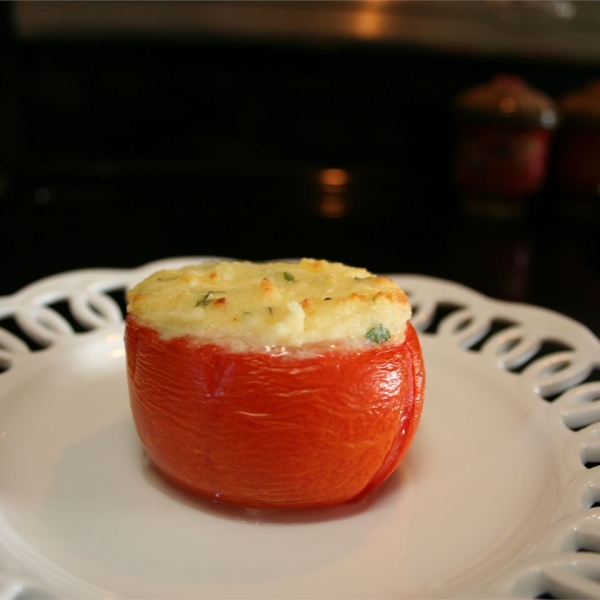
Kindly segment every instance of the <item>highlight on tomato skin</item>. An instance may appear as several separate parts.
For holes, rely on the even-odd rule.
[[[199,344],[185,338],[160,339],[156,330],[142,325],[131,315],[127,316],[125,336],[129,390],[134,423],[145,450],[156,467],[176,485],[200,497],[242,507],[264,509],[290,509],[324,507],[360,500],[383,483],[394,471],[410,447],[421,417],[425,380],[421,350],[416,332],[409,323],[403,344],[384,343],[360,352],[329,352],[316,356],[277,355],[257,352],[231,352],[214,344]]]

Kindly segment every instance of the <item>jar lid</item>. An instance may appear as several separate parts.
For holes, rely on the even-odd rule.
[[[600,125],[600,80],[591,80],[583,87],[565,95],[558,100],[559,109],[564,117],[566,122],[575,122],[583,124]]]
[[[455,100],[455,108],[461,119],[491,122],[503,122],[513,124],[536,126],[550,129],[556,126],[558,114],[556,104],[544,93],[532,87],[521,77],[514,75],[497,75],[490,82],[467,89],[458,95]]]

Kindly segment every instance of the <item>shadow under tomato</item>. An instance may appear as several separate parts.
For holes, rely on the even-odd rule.
[[[350,518],[366,511],[375,509],[379,505],[385,503],[402,487],[402,469],[400,468],[386,481],[367,496],[356,502],[350,502],[332,507],[305,509],[279,509],[267,510],[244,508],[233,506],[199,497],[177,486],[154,465],[142,448],[144,466],[143,473],[146,480],[152,487],[168,496],[173,500],[187,506],[192,507],[216,517],[254,525],[261,524],[292,525],[330,521]]]
[[[272,597],[282,597],[288,577],[306,577],[319,587],[318,573],[329,565],[337,565],[362,551],[374,532],[388,529],[390,509],[398,500],[399,479],[394,477],[362,502],[328,509],[285,511],[249,511],[200,499],[172,484],[156,470],[143,450],[130,417],[122,416],[111,423],[97,426],[96,430],[64,446],[57,463],[45,466],[53,473],[49,489],[43,489],[35,517],[36,530],[44,532],[39,552],[52,557],[53,562],[84,581],[99,581],[117,597],[172,598],[211,597],[224,586],[233,586],[229,597],[238,597],[237,592],[246,585],[255,591],[243,597],[263,597],[264,586],[280,586]],[[81,413],[88,421],[93,421],[87,405]],[[344,528],[336,526],[340,519],[346,519]],[[255,527],[262,524],[280,527]]]

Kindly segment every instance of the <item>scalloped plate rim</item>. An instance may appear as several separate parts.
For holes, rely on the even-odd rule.
[[[18,306],[20,301],[33,302],[37,293],[56,288],[58,284],[70,282],[74,285],[85,281],[86,285],[117,277],[124,286],[131,285],[142,274],[156,269],[209,260],[240,260],[234,258],[215,256],[178,256],[155,260],[133,268],[109,268],[75,269],[46,276],[25,286],[18,291],[8,296],[0,297],[0,306]],[[568,316],[553,310],[525,303],[503,301],[489,297],[463,284],[441,278],[415,273],[387,273],[383,275],[394,278],[407,288],[414,282],[437,286],[442,290],[452,291],[462,296],[491,307],[502,309],[503,313],[517,313],[526,317],[527,315],[546,316],[568,329],[576,330],[574,335],[585,341],[592,361],[600,361],[600,341],[589,328]],[[513,587],[518,578],[524,576],[518,565],[513,565],[504,573],[500,573],[488,597],[514,597],[523,592]],[[0,598],[17,599],[24,589],[27,590],[26,579],[11,580],[10,571],[0,569]],[[529,574],[532,586],[540,584],[531,574],[537,567],[539,571],[546,563],[551,564],[550,558],[544,556],[543,551],[536,563],[535,557],[530,559]],[[570,512],[561,518],[566,522],[578,514],[582,517],[600,519],[600,511],[593,509],[583,509],[578,513]],[[597,557],[593,554],[582,557],[573,556],[572,561],[574,568],[578,565],[585,567],[585,561],[595,561]],[[544,541],[538,545],[544,550]],[[598,563],[598,571],[600,574],[600,557]],[[2,385],[2,377],[0,373],[0,389]],[[64,290],[67,295],[72,290]],[[19,584],[22,580],[24,587]]]

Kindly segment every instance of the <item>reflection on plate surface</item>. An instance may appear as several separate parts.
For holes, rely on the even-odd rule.
[[[316,598],[535,597],[540,595],[600,597],[600,511],[593,506],[600,498],[600,477],[592,463],[599,462],[600,383],[594,380],[600,365],[600,343],[585,328],[561,315],[533,307],[496,302],[453,283],[420,276],[393,275],[411,296],[427,369],[427,392],[422,422],[409,455],[393,477],[362,503],[312,511],[249,511],[208,503],[173,487],[156,472],[143,453],[130,416],[124,365],[122,312],[112,291],[125,289],[156,268],[200,261],[202,257],[181,257],[131,270],[76,271],[46,279],[0,301],[0,324],[12,318],[17,328],[0,328],[0,445],[0,589],[8,599],[38,591],[61,598],[101,597],[138,598]],[[57,313],[56,304],[65,301],[68,309]]]

